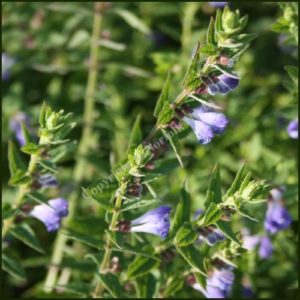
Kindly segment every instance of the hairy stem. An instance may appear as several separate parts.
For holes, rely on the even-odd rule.
[[[25,195],[29,191],[30,187],[28,183],[27,183],[20,186],[19,189],[14,206],[17,208],[21,205]],[[14,224],[15,216],[11,216],[13,217],[8,218],[3,221],[2,235],[2,239],[3,239],[13,225]],[[38,156],[36,155],[31,155],[30,161],[28,167],[28,173],[31,174],[34,172],[38,158]]]
[[[122,204],[123,194],[126,188],[126,184],[122,183],[120,188],[115,202],[115,209],[114,209],[111,221],[109,228],[109,230],[114,230],[117,224],[118,218],[120,213],[120,209]],[[112,242],[110,237],[107,237],[106,241],[107,239],[104,255],[99,269],[99,273],[102,273],[106,271],[109,265],[110,259],[112,252]],[[104,289],[104,286],[99,282],[98,282],[95,289],[93,294],[93,298],[99,298]]]
[[[98,42],[101,32],[103,13],[105,2],[96,2],[94,8],[94,15],[93,30],[91,40],[91,45],[88,77],[84,105],[83,129],[78,149],[77,157],[78,157],[74,170],[73,177],[76,187],[78,187],[83,179],[86,163],[86,156],[89,150],[88,146],[91,136],[94,119],[93,120],[94,104],[94,94],[96,89],[97,77],[97,72],[99,60],[99,47]],[[59,270],[59,266],[63,258],[63,253],[68,237],[59,232],[54,244],[54,248],[49,269],[46,278],[44,288],[45,292],[51,292],[54,288]],[[74,217],[78,203],[80,189],[76,188],[71,195],[69,199],[69,213],[68,218],[64,220],[64,225],[68,224]]]

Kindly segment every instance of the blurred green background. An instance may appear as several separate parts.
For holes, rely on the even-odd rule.
[[[256,296],[262,298],[295,296],[298,274],[297,241],[298,215],[297,196],[298,178],[297,173],[298,141],[290,139],[286,131],[287,123],[297,116],[297,105],[283,84],[289,78],[283,66],[297,64],[296,52],[281,45],[278,33],[272,32],[271,26],[281,13],[276,2],[260,3],[231,2],[229,6],[249,15],[249,22],[246,31],[257,33],[258,37],[236,65],[235,70],[241,78],[239,88],[225,96],[216,96],[213,100],[223,107],[230,122],[224,134],[216,138],[208,145],[199,145],[192,131],[182,142],[180,151],[186,166],[185,170],[178,168],[171,171],[169,175],[159,179],[152,185],[158,196],[176,204],[180,184],[188,176],[194,211],[200,207],[205,195],[210,174],[215,163],[220,163],[222,181],[224,189],[230,185],[241,162],[245,161],[255,177],[269,180],[273,184],[286,186],[285,201],[293,219],[291,228],[273,237],[274,255],[268,260],[262,260],[253,252],[243,256],[239,262],[240,270],[249,280]],[[89,163],[86,167],[85,180],[88,185],[110,175],[110,169],[122,156],[126,150],[131,128],[138,113],[142,115],[143,137],[147,135],[155,123],[152,112],[168,71],[172,67],[172,78],[171,93],[175,97],[197,41],[204,41],[209,19],[215,12],[215,8],[206,3],[188,2],[159,3],[113,2],[108,4],[104,14],[103,32],[99,40],[100,51],[99,80],[96,95],[95,126],[90,144]],[[7,185],[9,177],[7,154],[7,141],[15,136],[9,128],[9,121],[16,112],[23,111],[30,116],[32,128],[38,128],[38,115],[42,102],[46,101],[56,110],[61,109],[74,113],[74,119],[78,124],[69,138],[77,141],[80,137],[84,97],[86,86],[93,13],[93,3],[66,3],[2,2],[2,51],[15,59],[9,78],[2,82],[2,198],[4,203],[14,201],[15,190]],[[39,296],[39,285],[45,277],[46,270],[45,266],[50,256],[54,234],[47,234],[42,225],[35,222],[39,237],[48,250],[46,257],[37,257],[35,252],[15,240],[11,240],[11,250],[22,262],[28,273],[28,282],[21,283],[4,273],[2,286],[5,297]],[[48,193],[52,196],[62,195],[66,198],[72,189],[72,171],[75,156],[70,153],[62,162],[59,175],[60,189]],[[244,227],[251,227],[253,233],[263,231],[263,223],[252,223],[237,217],[234,224],[237,231]],[[88,213],[94,216],[104,213],[92,203],[83,203],[78,221]],[[88,270],[88,263],[82,262],[80,251],[75,257],[77,267],[73,264],[76,278],[86,278],[79,264]],[[175,297],[198,297],[198,292],[187,287]],[[266,204],[257,207],[256,216],[263,221]],[[102,221],[95,233],[104,229]],[[170,153],[170,160],[175,154]]]

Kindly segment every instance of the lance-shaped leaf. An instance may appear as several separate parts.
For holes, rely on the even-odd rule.
[[[110,273],[100,273],[102,274],[97,273],[96,275],[97,277],[108,291],[114,299],[115,298],[120,298],[124,297],[124,295],[122,289],[122,288],[118,279],[114,274]]]
[[[219,167],[217,164],[214,168],[213,172],[210,179],[209,187],[207,191],[205,200],[204,204],[205,208],[208,208],[211,202],[212,203],[218,204],[222,202],[221,185],[220,178],[220,174]]]
[[[25,195],[27,196],[25,197],[29,198],[29,199],[34,201],[39,204],[44,204],[49,205],[48,202],[48,201],[47,197],[42,194],[43,193],[36,192],[32,192]]]
[[[104,243],[102,240],[98,239],[95,237],[81,233],[79,233],[71,229],[67,229],[67,230],[62,233],[66,235],[69,237],[69,238],[75,240],[92,247],[99,249],[103,249],[104,247]]]
[[[41,253],[45,253],[45,252],[40,243],[36,237],[34,232],[29,225],[28,225],[24,223],[22,224],[17,226],[10,229],[9,232],[11,234],[18,239],[28,246]]]
[[[169,103],[169,97],[170,79],[170,70],[167,75],[167,77],[165,81],[160,95],[157,101],[154,111],[153,115],[156,117],[158,117],[159,113],[161,112],[163,107],[165,103]]]
[[[97,201],[102,207],[108,211],[112,211],[114,207],[110,200],[112,194],[115,190],[114,186],[113,189],[110,185],[106,185],[104,184],[99,190],[91,188],[88,189],[82,188],[83,192],[83,196],[88,199],[91,199]]]
[[[203,226],[203,227],[208,226],[212,224],[214,224],[222,217],[222,213],[221,211],[216,204],[211,202],[203,217],[201,217],[200,222],[199,220],[198,225]]]
[[[179,141],[178,137],[174,134],[172,135],[167,132],[167,131],[162,129],[163,134],[165,137],[170,143],[178,161],[181,167],[184,168],[184,166],[178,149],[180,145],[179,146]]]
[[[159,263],[158,261],[148,257],[142,256],[137,256],[134,260],[128,267],[128,269],[127,273],[128,277],[132,279],[137,277],[142,276],[150,272],[151,270],[159,265]]]
[[[246,176],[246,168],[245,164],[243,164],[237,173],[235,178],[231,186],[227,191],[226,195],[225,196],[226,198],[231,196],[234,195],[235,192],[239,190],[242,183]]]
[[[127,153],[129,153],[131,150],[136,148],[140,143],[142,139],[142,132],[140,122],[141,124],[141,116],[142,115],[138,114],[136,119],[133,125],[130,136],[129,140]]]
[[[175,238],[175,242],[178,246],[183,247],[188,246],[188,245],[193,243],[198,237],[199,234],[197,233],[195,229],[194,230],[190,224],[184,224],[177,232]]]
[[[204,275],[205,276],[207,276],[204,267],[203,260],[203,256],[201,252],[193,245],[190,245],[186,247],[181,247],[175,244],[178,251],[191,267],[195,269],[195,271],[200,273]]]
[[[57,285],[58,289],[60,286],[64,290],[71,293],[85,298],[89,296],[90,292],[90,284],[81,282],[73,282],[66,285]]]
[[[24,145],[21,149],[22,152],[30,155],[33,154],[37,154],[39,151],[39,146],[36,144],[29,142],[30,143],[26,143],[26,145]]]
[[[232,229],[229,222],[224,221],[220,220],[216,222],[216,224],[219,229],[223,232],[223,234],[231,240],[239,244],[241,244],[240,243]]]
[[[167,123],[173,116],[174,112],[169,103],[167,102],[165,102],[161,110],[158,115],[157,120],[157,124],[159,125],[163,125]]]
[[[173,295],[177,295],[175,294],[182,289],[184,285],[184,281],[182,277],[182,276],[175,275],[174,277],[170,277],[167,281],[166,286],[163,293],[164,297],[164,298],[168,298]]]
[[[9,183],[13,185],[18,185],[26,183],[30,181],[30,177],[26,175],[26,167],[19,153],[16,148],[15,144],[11,141],[9,141],[8,148],[8,154],[9,166],[11,177]]]
[[[137,297],[140,298],[145,298],[150,299],[148,298],[153,298],[155,292],[156,284],[156,280],[154,276],[150,273],[147,274],[147,275],[136,278],[136,283]]]
[[[198,75],[198,71],[200,56],[200,43],[198,43],[193,57],[191,62],[189,66],[186,74],[184,78],[183,84],[184,88],[189,89],[193,89],[199,86],[200,84],[200,80]]]
[[[19,262],[14,258],[10,256],[7,253],[3,253],[2,256],[2,269],[11,275],[19,279],[20,280],[26,280],[26,275],[25,271]]]
[[[207,32],[206,39],[207,44],[209,44],[215,46],[216,46],[215,34],[214,29],[214,19],[215,18],[211,17],[209,25]]]
[[[122,207],[121,211],[126,211],[135,209],[147,206],[149,206],[155,203],[156,202],[158,202],[158,199],[148,199],[150,200],[142,199],[144,200],[140,199],[138,200],[136,199],[132,199],[134,200],[129,200],[125,201]]]
[[[185,222],[189,222],[190,218],[191,202],[189,194],[187,191],[187,182],[185,181],[180,191],[180,199],[178,204],[177,205],[174,217],[172,221],[171,229],[170,233],[171,232],[170,236],[174,235],[177,231],[184,223]]]

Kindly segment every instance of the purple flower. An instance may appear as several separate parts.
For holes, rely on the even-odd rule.
[[[202,228],[200,228],[198,232],[199,232],[198,242],[202,243],[204,241],[210,246],[212,246],[219,242],[221,242],[225,240],[226,238],[224,235],[216,226],[213,225]],[[203,213],[204,215],[204,210],[200,209],[198,209],[195,213],[193,217],[193,220],[197,220]]]
[[[232,269],[228,268],[228,269],[215,270],[211,276],[207,278],[206,285],[206,289],[203,289],[203,288],[200,284],[196,283],[193,284],[192,287],[202,292],[206,298],[225,298],[229,297],[234,279],[234,273],[233,275]]]
[[[210,143],[215,134],[219,134],[223,132],[228,123],[228,119],[226,118],[224,114],[216,112],[210,109],[205,106],[201,106],[194,109],[191,115],[192,118],[187,117],[183,117],[183,120],[190,126],[191,126],[198,139],[200,144],[206,144]]]
[[[15,62],[16,61],[7,54],[6,53],[2,53],[2,80],[7,80],[9,78],[10,72],[11,67],[14,65]]]
[[[251,287],[249,286],[244,286],[243,284],[242,289],[242,294],[243,298],[253,298],[255,296],[253,291]]]
[[[289,125],[288,123],[287,131],[289,136],[293,139],[298,139],[298,119],[293,119],[295,120],[290,121]]]
[[[38,181],[41,186],[44,187],[57,187],[58,185],[58,184],[57,180],[55,176],[51,174],[43,174],[38,177]]]
[[[248,250],[253,250],[257,247],[255,246],[259,246],[258,253],[261,258],[266,259],[270,257],[272,255],[273,249],[272,243],[268,236],[264,236],[254,235],[253,236],[249,235],[245,235],[243,238],[243,248],[247,249]]]
[[[270,192],[271,201],[278,202],[279,202],[283,199],[283,195],[285,188],[284,186],[280,186],[282,187],[277,187],[272,189]]]
[[[260,257],[265,259],[270,257],[271,256],[273,252],[273,248],[271,240],[266,236],[262,236],[260,240],[259,252],[258,252]]]
[[[68,214],[68,203],[65,199],[61,198],[57,198],[48,201],[48,204],[43,204],[35,206],[29,214],[29,215],[38,219],[45,224],[46,227],[48,232],[56,231],[60,227],[62,218],[67,216]]]
[[[210,6],[222,8],[223,7],[228,3],[226,2],[208,2]]]
[[[272,234],[274,234],[281,230],[288,228],[290,225],[292,220],[290,215],[286,208],[284,207],[283,206],[280,202],[270,201],[268,205],[268,206],[265,218],[264,223],[265,230]]]
[[[229,75],[227,72],[226,74],[222,74],[212,79],[209,80],[212,81],[208,83],[208,85],[207,90],[210,95],[214,95],[218,93],[225,94],[226,94],[230,91],[235,89],[238,86],[239,82],[239,77],[236,75]]]
[[[158,235],[163,239],[165,239],[168,234],[170,226],[170,216],[171,208],[168,206],[161,206],[159,207],[149,211],[140,217],[130,222],[130,231],[133,232],[144,232],[153,234]]]
[[[28,116],[23,112],[19,112],[13,116],[10,121],[10,128],[15,134],[15,136],[20,145],[20,146],[24,146],[26,142],[25,141],[25,137],[24,137],[21,124],[22,124],[22,121],[28,128],[30,120]]]

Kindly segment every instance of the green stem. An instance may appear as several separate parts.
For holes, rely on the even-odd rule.
[[[21,204],[23,200],[24,197],[29,190],[30,187],[28,183],[27,183],[20,186],[19,189],[14,206],[16,208],[18,208]],[[2,235],[2,239],[3,239],[13,225],[14,224],[15,216],[11,216],[13,217],[8,218],[3,221]],[[38,158],[38,156],[36,155],[31,155],[30,161],[28,166],[28,170],[27,172],[32,175],[35,169]]]
[[[101,32],[103,13],[105,2],[95,2],[94,11],[93,33],[92,34],[89,68],[86,92],[84,105],[83,128],[81,137],[76,157],[78,158],[74,169],[73,178],[76,185],[78,187],[82,181],[84,175],[86,163],[86,156],[89,150],[89,142],[91,138],[93,124],[94,120],[93,116],[94,110],[94,97],[97,81],[97,72],[99,60],[99,47],[98,42]],[[59,232],[54,244],[54,248],[49,269],[46,278],[44,288],[45,292],[51,292],[53,289],[57,280],[57,276],[59,271],[59,266],[63,258],[63,253],[68,237]],[[68,224],[73,220],[78,204],[78,196],[81,189],[78,188],[71,193],[69,200],[69,213],[68,218],[64,220],[64,225]]]
[[[114,209],[111,221],[109,228],[109,230],[114,230],[117,224],[123,197],[122,196],[126,188],[126,184],[122,183],[115,203],[115,209]],[[112,252],[112,242],[110,237],[107,237],[107,240],[104,255],[99,269],[99,273],[104,273],[109,265],[110,259]],[[98,282],[95,289],[93,294],[93,298],[99,298],[104,289],[104,286],[99,282]]]

